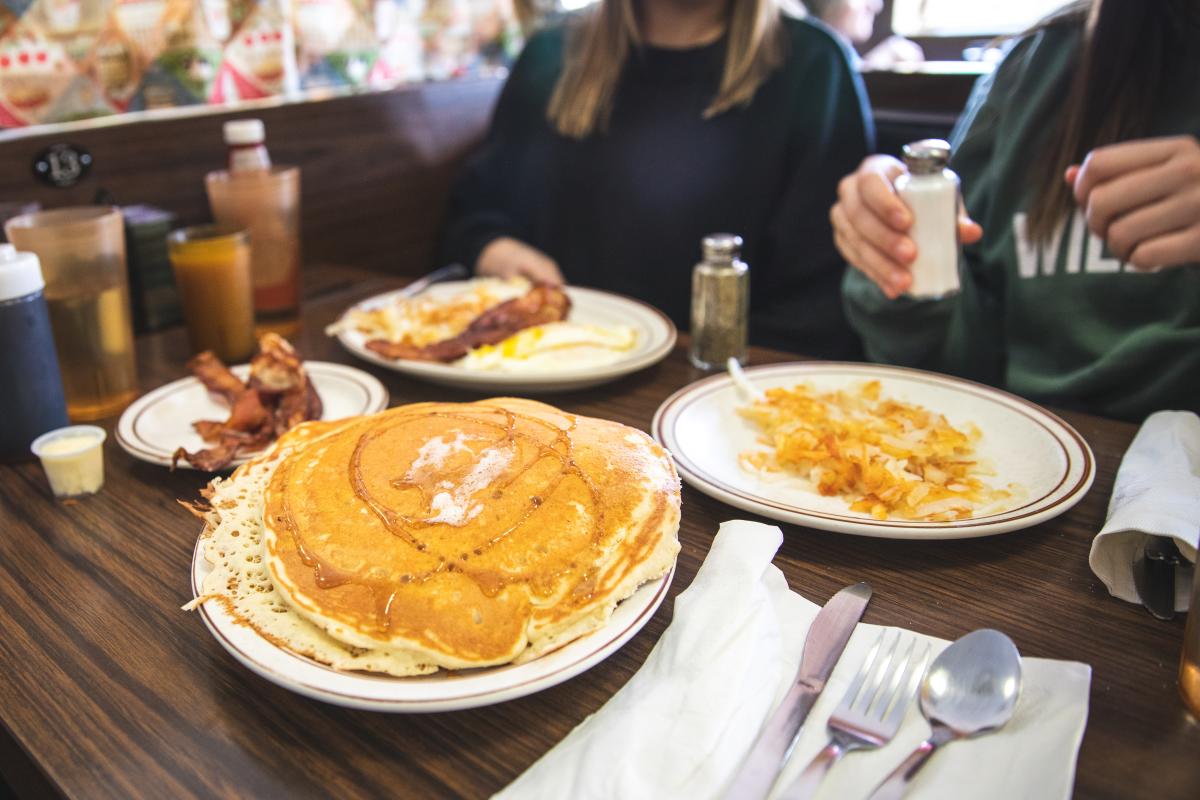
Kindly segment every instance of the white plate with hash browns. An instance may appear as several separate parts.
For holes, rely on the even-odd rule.
[[[857,363],[805,362],[753,367],[744,372],[749,383],[768,397],[754,399],[728,375],[712,376],[681,389],[659,406],[651,426],[654,437],[672,453],[682,479],[705,494],[750,512],[787,523],[842,533],[886,538],[945,539],[988,536],[1027,528],[1062,514],[1082,499],[1095,479],[1095,458],[1083,437],[1061,418],[1021,397],[969,381],[914,369]],[[961,477],[951,477],[931,463],[943,455]],[[764,427],[763,416],[770,416],[772,428]]]

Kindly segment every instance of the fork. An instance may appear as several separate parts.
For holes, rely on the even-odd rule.
[[[897,630],[888,647],[886,628],[877,639],[840,703],[828,721],[829,742],[812,760],[805,769],[779,796],[779,800],[800,800],[811,797],[830,768],[844,755],[852,750],[877,748],[887,743],[894,737],[915,694],[928,662],[930,650],[929,644],[918,645],[916,638]],[[901,642],[907,638],[907,647],[901,654]]]

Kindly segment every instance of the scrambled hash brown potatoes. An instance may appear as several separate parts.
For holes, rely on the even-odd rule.
[[[993,512],[1010,505],[1019,489],[1013,486],[1002,489],[991,488],[983,479],[993,474],[976,457],[975,447],[982,434],[973,424],[965,431],[952,426],[945,417],[920,406],[882,397],[880,382],[870,381],[850,390],[820,392],[807,385],[766,390],[765,399],[737,409],[741,415],[757,424],[764,434],[759,440],[772,449],[741,453],[742,467],[762,473],[789,473],[811,480],[819,494],[850,499],[850,508],[881,520],[891,518],[925,521],[953,521]]]

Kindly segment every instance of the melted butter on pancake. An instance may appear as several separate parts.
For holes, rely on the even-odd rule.
[[[481,490],[491,486],[513,461],[514,449],[506,443],[487,447],[477,454],[467,444],[467,439],[461,431],[456,431],[453,437],[435,437],[422,445],[417,457],[403,477],[392,481],[392,485],[398,488],[417,487],[429,504],[429,515],[421,521],[427,523],[443,523],[462,527],[484,509],[482,500],[473,496]],[[447,462],[458,454],[468,454],[464,459],[466,474],[458,477]]]
[[[261,492],[265,568],[288,609],[337,642],[366,651],[404,654],[411,663],[459,668],[527,660],[605,624],[616,604],[642,584],[668,571],[678,550],[679,483],[668,455],[645,435],[616,423],[567,415],[539,402],[506,399],[467,404],[416,404],[349,421],[292,443],[269,460],[270,476]]]

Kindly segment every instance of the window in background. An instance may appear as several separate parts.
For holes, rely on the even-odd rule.
[[[907,37],[969,37],[1019,33],[1049,14],[1068,4],[1068,0],[1006,0],[1002,2],[964,2],[960,0],[893,0],[892,28],[895,33]]]

